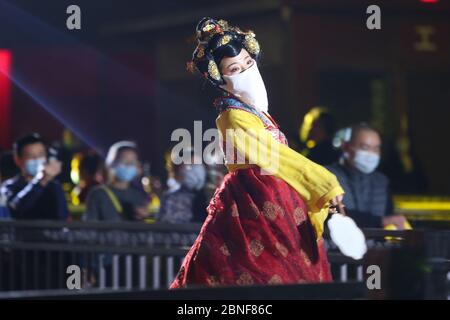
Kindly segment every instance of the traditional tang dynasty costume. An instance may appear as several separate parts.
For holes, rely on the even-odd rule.
[[[171,287],[244,285],[261,284],[287,284],[309,282],[327,282],[332,280],[322,237],[323,227],[329,208],[329,201],[336,196],[344,193],[335,176],[328,171],[288,147],[286,139],[276,123],[268,113],[256,108],[230,94],[216,100],[215,105],[219,112],[216,122],[227,161],[230,157],[229,146],[232,146],[233,161],[240,157],[246,160],[244,164],[237,161],[225,163],[229,171],[208,206],[208,215],[195,242],[187,254],[178,274]]]

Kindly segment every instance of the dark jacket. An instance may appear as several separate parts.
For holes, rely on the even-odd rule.
[[[361,227],[382,227],[382,217],[392,214],[392,198],[389,192],[389,181],[387,177],[381,173],[376,171],[372,173],[368,174],[363,173],[347,165],[342,165],[338,163],[334,163],[326,168],[334,173],[345,192],[343,202],[346,207],[347,214]]]
[[[118,189],[111,186],[100,185],[91,189],[87,197],[86,204],[86,212],[82,219],[86,221],[134,221],[139,220],[136,216],[136,207],[144,207],[148,205],[148,197],[145,191],[135,188],[131,186],[125,189]],[[116,207],[113,201],[116,200],[120,205],[119,209]],[[109,195],[105,190],[105,187],[113,194]],[[116,199],[112,200],[111,196]]]
[[[206,202],[207,200],[205,194],[201,191],[197,191],[189,190],[182,186],[181,188],[175,191],[164,193],[161,199],[161,206],[156,218],[157,222],[171,223],[178,224],[176,223],[204,222],[207,216],[206,207]]]
[[[46,186],[42,186],[37,179],[27,182],[23,176],[19,175],[4,182],[1,187],[1,193],[6,199],[6,203],[12,218],[16,219],[41,220],[66,220],[68,216],[67,202],[61,186],[59,182],[52,180]]]

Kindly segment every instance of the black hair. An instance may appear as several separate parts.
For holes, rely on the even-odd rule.
[[[364,122],[363,122],[356,124],[351,127],[351,134],[350,141],[352,141],[357,134],[361,131],[368,131],[377,133],[380,137],[382,137],[381,136],[380,132],[368,124]]]
[[[102,159],[98,154],[94,153],[86,153],[88,154],[84,154],[80,161],[80,171],[82,170],[88,174],[93,176],[94,175],[98,172],[99,172],[102,167]]]
[[[336,130],[336,124],[334,116],[330,113],[326,112],[322,112],[319,116],[315,121],[316,123],[320,125],[322,129],[326,132],[327,135],[331,137],[335,132]]]
[[[196,61],[196,65],[197,69],[202,73],[207,72],[208,68],[209,61],[212,60],[215,62],[220,72],[220,64],[223,59],[229,57],[234,57],[240,54],[241,50],[245,48],[241,40],[232,40],[225,45],[218,45],[218,44],[222,38],[222,35],[216,35],[209,41],[208,48],[215,48],[210,51],[205,53],[206,59]],[[214,84],[220,84],[219,81],[213,81]]]
[[[13,150],[15,155],[19,157],[22,156],[22,152],[25,147],[32,144],[39,143],[43,144],[45,147],[45,142],[38,133],[29,133],[16,140],[13,145]]]
[[[220,71],[220,64],[223,59],[223,58],[230,57],[234,57],[240,54],[241,50],[244,49],[243,43],[238,41],[235,40],[231,41],[226,45],[224,45],[219,47],[211,53],[212,57],[216,63]]]

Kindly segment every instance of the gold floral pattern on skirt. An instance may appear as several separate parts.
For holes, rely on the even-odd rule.
[[[298,207],[294,210],[293,216],[295,221],[295,222],[297,226],[304,222],[306,220],[306,216],[305,213],[302,208]]]
[[[255,239],[250,242],[249,248],[252,254],[256,257],[260,256],[264,249],[264,246],[259,240]]]
[[[230,256],[231,255],[229,251],[228,247],[225,243],[220,247],[220,251],[221,251],[223,255],[228,256]]]
[[[283,245],[280,243],[278,241],[275,245],[277,249],[283,257],[286,257],[287,256],[289,252],[287,248]]]
[[[269,279],[268,284],[282,284],[282,279],[279,275],[275,274],[275,275],[270,278],[272,279]]]
[[[228,173],[208,207],[208,215],[197,239],[184,259],[178,275],[170,288],[174,289],[191,286],[210,286],[263,285],[280,282],[284,284],[293,284],[301,281],[310,283],[327,282],[332,280],[323,239],[317,241],[310,221],[307,216],[308,210],[306,203],[287,183],[271,175],[262,175],[260,168],[250,168]],[[294,219],[294,210],[300,207],[307,219],[299,226],[303,229],[299,231]],[[231,216],[237,207],[238,217]],[[266,218],[265,214],[269,217],[277,217],[273,221]],[[265,203],[269,202],[265,205],[266,212],[262,211]]]
[[[219,280],[217,276],[209,276],[207,279],[207,284],[212,287],[215,287],[220,285],[220,284]]]
[[[266,218],[272,221],[274,221],[277,217],[280,213],[280,215],[284,215],[284,213],[283,209],[279,205],[269,201],[266,201],[263,206],[263,213]]]
[[[249,273],[245,272],[243,273],[242,273],[236,282],[236,284],[241,285],[250,285],[254,283],[252,276]]]

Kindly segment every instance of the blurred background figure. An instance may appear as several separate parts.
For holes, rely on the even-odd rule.
[[[112,145],[109,150],[105,162],[107,177],[106,183],[93,188],[88,194],[86,204],[86,212],[83,219],[89,221],[93,220],[116,221],[128,220],[135,221],[140,221],[144,219],[148,212],[147,208],[149,200],[145,191],[139,189],[132,185],[133,181],[140,177],[142,169],[140,164],[137,145],[133,142],[129,141],[121,141]]]
[[[329,165],[337,161],[340,156],[340,151],[333,146],[333,139],[336,129],[335,118],[326,108],[320,107],[313,108],[305,115],[300,134],[301,136],[301,140],[305,142],[308,149],[304,152],[307,157],[318,164],[325,165]]]
[[[0,219],[8,219],[10,218],[10,214],[9,210],[7,206],[7,201],[5,196],[1,194],[0,195]]]
[[[0,182],[3,182],[11,178],[12,178],[20,173],[20,169],[16,164],[14,160],[14,154],[11,152],[6,152],[1,155],[0,160]]]
[[[78,170],[79,168],[79,182],[72,192],[72,193],[76,195],[80,203],[85,203],[89,193],[94,187],[99,185],[103,183],[103,161],[101,157],[94,151],[90,150],[80,155]]]
[[[376,170],[380,162],[382,141],[378,132],[363,122],[352,127],[348,142],[344,141],[342,145],[343,155],[340,161],[326,167],[336,175],[345,192],[344,202],[348,215],[353,218],[360,227],[384,227],[392,224],[398,229],[404,229],[406,220],[403,216],[393,215],[393,208],[391,196],[389,189],[389,181],[387,177]]]
[[[165,153],[164,159],[165,157],[165,167],[167,175],[166,185],[167,189],[167,192],[173,192],[178,190],[181,186],[179,181],[177,178],[178,174],[177,173],[178,170],[177,165],[173,164],[171,157],[171,152],[170,150]],[[164,195],[164,191],[163,194],[161,195]]]
[[[20,168],[18,168],[14,161],[14,157],[12,152],[6,152],[1,155],[0,160],[0,183],[9,179],[19,174],[20,172]],[[10,214],[7,206],[7,202],[6,195],[0,193],[0,219],[5,219],[10,218]]]
[[[65,220],[68,216],[68,212],[67,205],[63,191],[60,184],[55,178],[61,173],[61,162],[52,157],[48,158],[46,147],[42,138],[36,133],[32,133],[24,136],[16,141],[13,146],[15,163],[20,170],[20,173],[14,177],[7,180],[2,184],[1,191],[3,199],[5,199],[11,215],[15,219]]]
[[[144,221],[148,223],[154,223],[156,215],[159,210],[160,206],[160,199],[163,193],[163,185],[159,176],[152,175],[151,170],[151,166],[150,162],[145,162],[142,167],[143,169],[143,174],[141,180],[135,180],[134,184],[136,188],[141,189],[146,193],[149,199],[148,210],[148,214]]]
[[[205,157],[206,177],[206,181],[204,189],[206,200],[209,203],[215,192],[217,188],[221,185],[227,170],[224,164],[224,158],[223,154],[213,154],[215,155],[206,154]]]
[[[207,200],[204,190],[207,174],[205,166],[201,161],[195,161],[195,157],[193,154],[191,164],[183,164],[176,165],[172,163],[170,156],[166,158],[166,167],[168,170],[168,179],[167,183],[169,189],[163,195],[161,199],[161,206],[156,218],[157,222],[176,223],[203,222],[207,215],[206,210]]]

